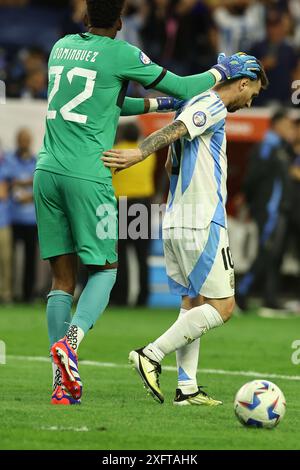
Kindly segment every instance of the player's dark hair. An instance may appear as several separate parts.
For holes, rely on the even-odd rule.
[[[89,23],[91,27],[108,29],[113,27],[117,20],[120,18],[125,5],[126,0],[86,0],[87,6],[87,11]]]

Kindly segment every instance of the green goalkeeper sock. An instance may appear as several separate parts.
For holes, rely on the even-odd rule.
[[[111,291],[116,281],[117,269],[109,269],[90,274],[87,284],[82,293],[79,300],[76,311],[74,315],[69,329],[67,333],[67,337],[71,346],[76,351],[84,335],[91,329],[105,309],[108,304]]]
[[[47,307],[47,311],[48,333],[51,346],[60,339],[65,336],[69,326],[71,322],[71,312],[73,300],[73,296],[63,291],[59,290],[54,290],[49,293],[48,298]]]

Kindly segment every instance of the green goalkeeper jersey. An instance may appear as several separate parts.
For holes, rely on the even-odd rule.
[[[43,146],[39,154],[37,169],[47,170],[56,173],[104,183],[111,183],[111,171],[105,167],[100,159],[103,151],[111,149],[114,143],[116,131],[129,80],[137,81],[146,88],[157,88],[166,93],[182,98],[188,98],[213,86],[215,82],[213,75],[208,73],[190,77],[178,77],[154,63],[139,49],[123,41],[89,33],[66,36],[54,45],[49,60],[49,74],[48,107],[46,122],[46,129]]]

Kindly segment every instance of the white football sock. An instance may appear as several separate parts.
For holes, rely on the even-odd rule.
[[[191,309],[180,318],[160,337],[152,344],[160,354],[164,356],[179,349],[184,346],[191,344],[194,340],[199,338],[209,330],[220,326],[224,323],[222,318],[218,311],[212,306],[207,303],[201,306]]]
[[[200,342],[200,337],[192,343],[184,346],[180,348],[176,351],[176,356],[178,375],[178,387],[185,395],[190,394],[196,393],[198,391],[197,378],[196,379],[199,356]],[[183,318],[185,314],[189,311],[182,308],[179,315],[178,319]]]
[[[150,359],[160,363],[163,359],[165,356],[165,354],[153,343],[151,343],[143,349],[144,354]]]
[[[84,337],[85,333],[84,332],[79,326],[75,325],[71,325],[68,330],[66,336],[69,343],[72,348],[76,353],[77,351],[79,346]]]

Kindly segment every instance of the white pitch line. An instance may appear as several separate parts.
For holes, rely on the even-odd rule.
[[[73,427],[51,426],[44,426],[40,428],[41,430],[50,431],[63,431],[82,432],[89,432],[89,428],[85,427],[87,426],[77,427]]]
[[[237,371],[218,369],[200,369],[199,372],[206,374],[216,375],[239,376],[259,378],[272,379],[279,379],[291,381],[300,381],[300,376],[294,376],[277,374],[269,373],[264,373],[253,371]],[[130,366],[126,364],[119,364],[113,363],[84,360],[79,362],[81,366],[90,366],[104,368],[129,368]],[[19,360],[17,361],[32,362],[50,362],[50,359],[46,357],[36,356],[19,356],[9,355],[7,357],[8,361]],[[172,366],[164,366],[163,369],[165,371],[177,371],[177,368]]]

